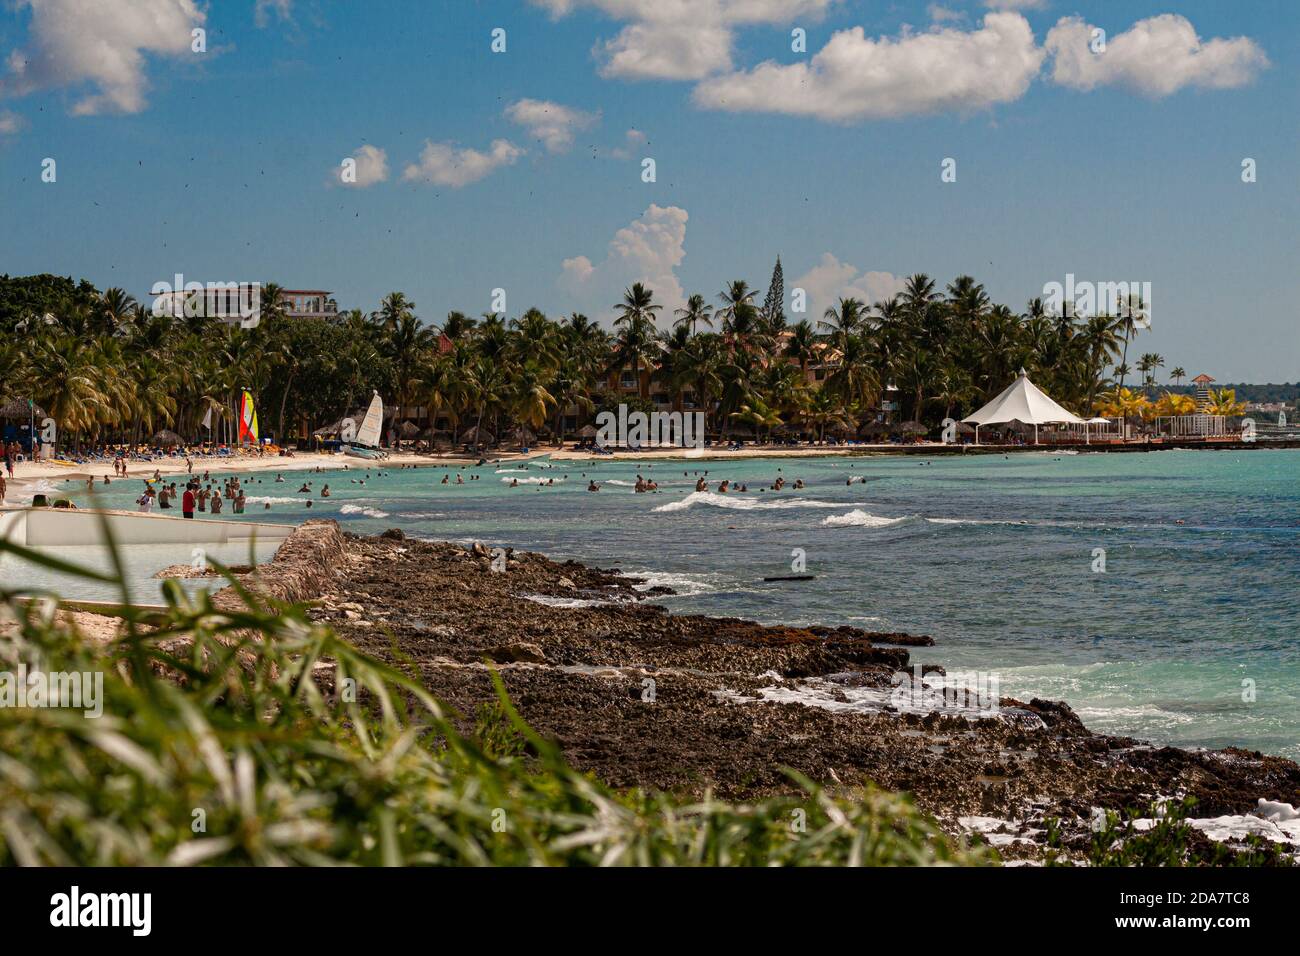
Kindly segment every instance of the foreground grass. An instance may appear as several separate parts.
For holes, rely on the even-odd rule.
[[[207,595],[191,599],[173,580],[163,584],[167,612],[148,619],[126,610],[126,636],[97,648],[60,620],[50,603],[25,603],[0,590],[0,611],[13,619],[0,641],[0,671],[103,673],[103,716],[92,719],[75,710],[0,707],[0,863],[27,865],[780,865],[920,865],[996,863],[992,851],[955,844],[903,797],[872,788],[832,794],[797,776],[803,795],[741,804],[638,791],[617,793],[575,770],[517,715],[498,680],[499,702],[479,713],[475,732],[463,736],[418,681],[363,654],[295,607],[238,589],[243,605],[237,611],[215,608]],[[68,566],[0,541],[0,551],[68,572]]]

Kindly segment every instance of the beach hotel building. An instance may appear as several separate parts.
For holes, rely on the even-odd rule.
[[[281,292],[280,303],[289,318],[334,318],[338,312],[337,304],[328,290],[292,290],[286,289]]]
[[[154,314],[171,315],[179,318],[189,314],[223,318],[243,318],[253,302],[253,290],[258,290],[260,303],[260,285],[249,283],[207,283],[202,291],[185,289],[168,291],[152,296]],[[281,289],[279,302],[287,317],[295,319],[332,318],[338,314],[337,304],[328,290],[301,290]]]

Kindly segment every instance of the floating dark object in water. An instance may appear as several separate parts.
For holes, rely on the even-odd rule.
[[[764,577],[762,581],[769,582],[796,581],[806,581],[815,579],[815,575],[792,575],[790,576],[776,576]]]

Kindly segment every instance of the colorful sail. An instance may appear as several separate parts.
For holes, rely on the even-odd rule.
[[[241,396],[239,427],[239,440],[241,444],[246,443],[257,444],[259,440],[259,432],[257,416],[252,397],[248,391],[244,391]]]

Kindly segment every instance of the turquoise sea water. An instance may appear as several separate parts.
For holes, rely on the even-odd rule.
[[[559,462],[465,468],[466,485],[441,485],[442,467],[366,474],[366,467],[307,476],[317,488],[328,481],[335,496],[306,510],[295,492],[303,476],[249,478],[249,520],[290,520],[329,515],[357,533],[399,527],[413,535],[517,547],[653,576],[683,592],[661,602],[673,610],[746,617],[770,623],[834,624],[931,634],[938,646],[914,651],[913,660],[996,673],[1004,694],[1066,699],[1091,728],[1185,746],[1240,746],[1300,758],[1300,616],[1295,606],[1300,556],[1300,450],[1243,452],[1170,451],[1148,454],[1022,454],[960,458],[781,459],[733,462]],[[713,487],[721,477],[749,484],[748,494],[694,494],[695,476],[707,469]],[[764,575],[790,574],[793,550],[803,549],[813,582],[763,583]],[[100,502],[125,507],[140,485],[116,482]],[[808,485],[803,491],[759,492],[779,471]],[[659,481],[660,494],[634,494],[631,485],[638,471]],[[604,483],[598,495],[584,490],[591,476]],[[5,564],[6,580],[24,573]],[[1104,549],[1105,571],[1098,572],[1098,549]]]

